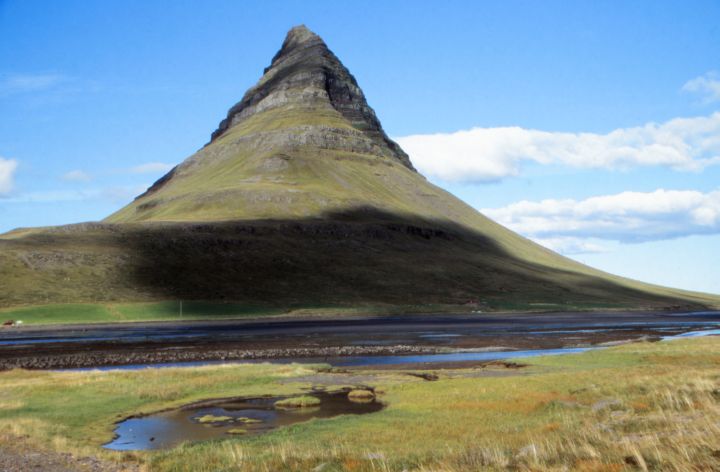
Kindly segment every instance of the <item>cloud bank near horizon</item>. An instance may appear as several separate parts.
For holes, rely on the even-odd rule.
[[[595,240],[617,241],[623,243],[637,243],[695,235],[720,234],[720,189],[705,193],[692,190],[674,190],[658,189],[652,192],[624,192],[593,197],[581,200],[569,199],[548,199],[540,201],[521,201],[499,208],[487,208],[480,210],[486,215],[500,223],[547,246],[567,254],[602,251],[604,247]]]
[[[515,127],[475,128],[455,132],[401,137],[395,139],[408,154],[421,173],[448,182],[492,182],[519,175],[526,164],[559,165],[583,169],[625,170],[639,167],[660,166],[679,171],[701,171],[708,166],[720,164],[720,111],[710,115],[690,118],[676,118],[663,123],[648,123],[642,126],[616,129],[606,134],[553,132]]]

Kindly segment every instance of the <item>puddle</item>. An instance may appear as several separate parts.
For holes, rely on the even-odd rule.
[[[344,414],[366,414],[380,411],[384,406],[374,399],[359,401],[351,401],[348,397],[348,390],[330,393],[320,392],[310,395],[320,400],[320,405],[312,407],[289,409],[279,409],[274,406],[275,402],[291,397],[273,397],[232,400],[166,411],[143,417],[131,418],[119,423],[115,430],[116,438],[103,447],[114,450],[150,450],[171,448],[187,441],[193,442],[234,437],[246,437],[265,433],[275,429],[316,418],[329,418]]]
[[[422,334],[417,337],[425,339],[442,338],[454,338],[463,336],[461,334],[449,333],[431,333],[429,334]]]
[[[512,351],[504,351],[462,352],[439,354],[415,355],[369,356],[354,356],[326,359],[325,362],[338,367],[348,367],[426,363],[440,363],[466,361],[489,361],[513,358],[568,354],[584,352],[593,348],[560,348],[558,349],[522,350]]]
[[[708,330],[703,330],[686,332],[669,336],[664,336],[662,340],[669,340],[683,338],[692,337],[715,336],[720,335],[720,329],[712,329]]]
[[[502,351],[466,351],[435,354],[407,355],[380,355],[300,358],[280,358],[232,360],[197,361],[144,364],[129,364],[123,365],[80,368],[56,369],[56,371],[70,371],[74,372],[132,370],[205,366],[212,365],[260,363],[287,364],[297,363],[302,364],[329,364],[334,367],[352,367],[425,363],[438,363],[468,361],[489,361],[523,357],[530,357],[579,353],[596,348],[588,347],[574,347],[570,348]]]

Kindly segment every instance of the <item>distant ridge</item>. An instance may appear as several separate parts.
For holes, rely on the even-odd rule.
[[[228,112],[204,147],[175,167],[131,203],[99,223],[13,231],[0,237],[0,306],[41,303],[194,299],[287,307],[355,307],[390,306],[405,310],[457,309],[482,311],[497,309],[549,310],[606,309],[693,309],[720,306],[718,297],[650,285],[601,272],[556,254],[495,223],[449,193],[433,185],[415,170],[407,154],[387,136],[354,77],[319,37],[304,26],[292,28],[260,80]]]

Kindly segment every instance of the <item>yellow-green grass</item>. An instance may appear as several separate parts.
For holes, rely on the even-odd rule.
[[[532,375],[503,378],[465,378],[391,385],[382,399],[389,404],[388,409],[376,414],[301,424],[273,434],[244,441],[192,445],[151,457],[152,468],[168,471],[190,460],[200,470],[297,470],[310,470],[326,463],[326,470],[479,470],[515,468],[522,470],[634,470],[645,468],[660,470],[708,470],[719,467],[720,414],[719,393],[720,339],[702,339],[668,343],[640,344],[574,355],[524,360],[533,364]]]
[[[310,372],[311,367],[252,365],[128,372],[62,373],[12,371],[0,374],[0,431],[9,438],[26,435],[38,446],[99,455],[112,460],[140,462],[150,470],[204,471],[233,470],[310,470],[325,463],[325,470],[445,470],[449,471],[518,469],[523,470],[711,470],[720,466],[720,338],[706,338],[667,342],[634,344],[579,354],[522,360],[531,365],[512,377],[472,377],[473,371],[439,371],[440,381],[401,380],[396,374],[378,382],[386,408],[374,414],[309,421],[256,437],[239,437],[182,446],[169,451],[126,453],[102,452],[98,447],[111,436],[112,422],[131,414],[153,411],[204,398],[236,395],[291,394],[308,385],[277,382]]]
[[[195,418],[197,422],[205,424],[206,423],[218,423],[229,422],[233,420],[233,417],[229,416],[220,416],[209,414],[208,414]]]
[[[245,424],[257,424],[262,423],[262,420],[251,418],[245,417],[241,417],[236,419],[236,421]]]
[[[268,393],[289,394],[299,393],[299,386],[282,384],[277,381],[290,377],[310,374],[316,371],[314,366],[250,364],[241,366],[217,366],[188,369],[180,368],[156,369],[122,372],[47,372],[18,370],[0,373],[0,435],[20,436],[27,435],[32,442],[40,447],[66,449],[81,454],[102,454],[101,445],[111,440],[113,436],[114,423],[128,416],[145,414],[209,398],[224,398],[249,395],[254,396]],[[106,452],[106,456],[117,459],[122,455]],[[132,453],[126,458],[134,460]]]
[[[316,397],[307,395],[297,396],[279,400],[274,403],[274,406],[279,409],[288,409],[301,408],[312,407],[320,405],[321,403],[320,399]]]
[[[355,390],[351,390],[348,394],[349,399],[371,399],[375,397],[374,393],[372,391],[364,389],[353,389]]]

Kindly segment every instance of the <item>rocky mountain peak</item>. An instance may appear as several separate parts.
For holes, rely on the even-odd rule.
[[[310,109],[329,104],[336,110],[356,129],[362,132],[408,168],[414,170],[409,158],[399,146],[387,136],[373,110],[369,105],[355,78],[327,46],[322,38],[303,25],[293,28],[289,31],[280,49],[274,57],[257,84],[246,92],[242,100],[232,107],[211,136],[211,142],[221,137],[230,129],[256,113],[281,107],[296,108],[304,107]]]
[[[288,44],[292,42],[298,43],[313,39],[320,39],[320,37],[309,29],[306,25],[303,24],[293,27],[288,31],[285,41]]]
[[[310,30],[304,25],[300,25],[294,27],[289,30],[284,41],[280,51],[279,50],[278,55],[304,45],[313,44],[324,44],[323,40],[316,34]]]

